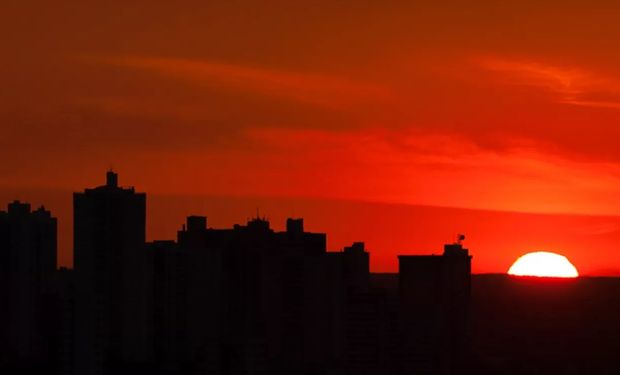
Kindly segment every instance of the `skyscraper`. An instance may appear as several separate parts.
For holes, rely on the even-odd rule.
[[[8,205],[8,211],[0,211],[0,299],[4,305],[0,312],[0,350],[11,358],[24,361],[40,360],[43,353],[43,334],[42,330],[45,306],[44,296],[56,269],[57,235],[56,237],[57,222],[50,212],[42,207],[32,212],[29,204],[15,201]]]
[[[460,240],[453,244],[445,244],[443,255],[417,255],[399,256],[399,291],[401,322],[401,335],[400,340],[402,373],[450,374],[457,372],[464,358],[467,345],[471,283],[471,257],[468,250],[461,245]]]
[[[74,195],[74,262],[76,281],[76,330],[75,369],[78,374],[97,374],[117,372],[119,368],[134,368],[150,361],[152,354],[151,294],[152,263],[145,247],[146,194],[136,193],[133,188],[119,188],[117,174],[111,171],[107,173],[106,184]]]

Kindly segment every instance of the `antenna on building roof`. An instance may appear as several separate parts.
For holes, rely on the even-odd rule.
[[[106,185],[110,187],[117,187],[118,185],[118,177],[117,173],[113,172],[111,168],[106,174]]]
[[[465,240],[465,235],[463,234],[458,234],[457,237],[457,241],[456,243],[460,245],[463,243],[461,242]]]

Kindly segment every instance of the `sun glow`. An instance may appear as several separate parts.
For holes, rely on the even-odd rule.
[[[565,256],[550,252],[539,251],[526,254],[517,259],[508,271],[508,275],[523,276],[554,277],[574,278],[579,276],[578,271]]]

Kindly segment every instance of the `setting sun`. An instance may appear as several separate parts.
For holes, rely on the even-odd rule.
[[[517,259],[508,271],[508,275],[523,276],[556,277],[573,278],[579,276],[577,269],[574,266],[565,256],[550,252],[539,251],[526,254]]]

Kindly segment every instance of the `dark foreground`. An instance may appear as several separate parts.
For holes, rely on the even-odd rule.
[[[471,371],[483,374],[620,374],[620,278],[589,278],[567,279],[519,278],[502,275],[474,275],[472,289],[472,334]]]
[[[564,279],[517,278],[504,275],[472,275],[471,342],[468,364],[459,373],[488,374],[620,374],[620,278],[592,278]],[[390,291],[392,295],[397,293],[398,274],[373,274],[371,280],[376,287]],[[7,370],[7,374],[43,373],[36,363],[31,364],[37,371],[9,367],[0,359],[0,370]],[[145,373],[142,369],[134,374]],[[155,374],[155,370],[145,372]]]

